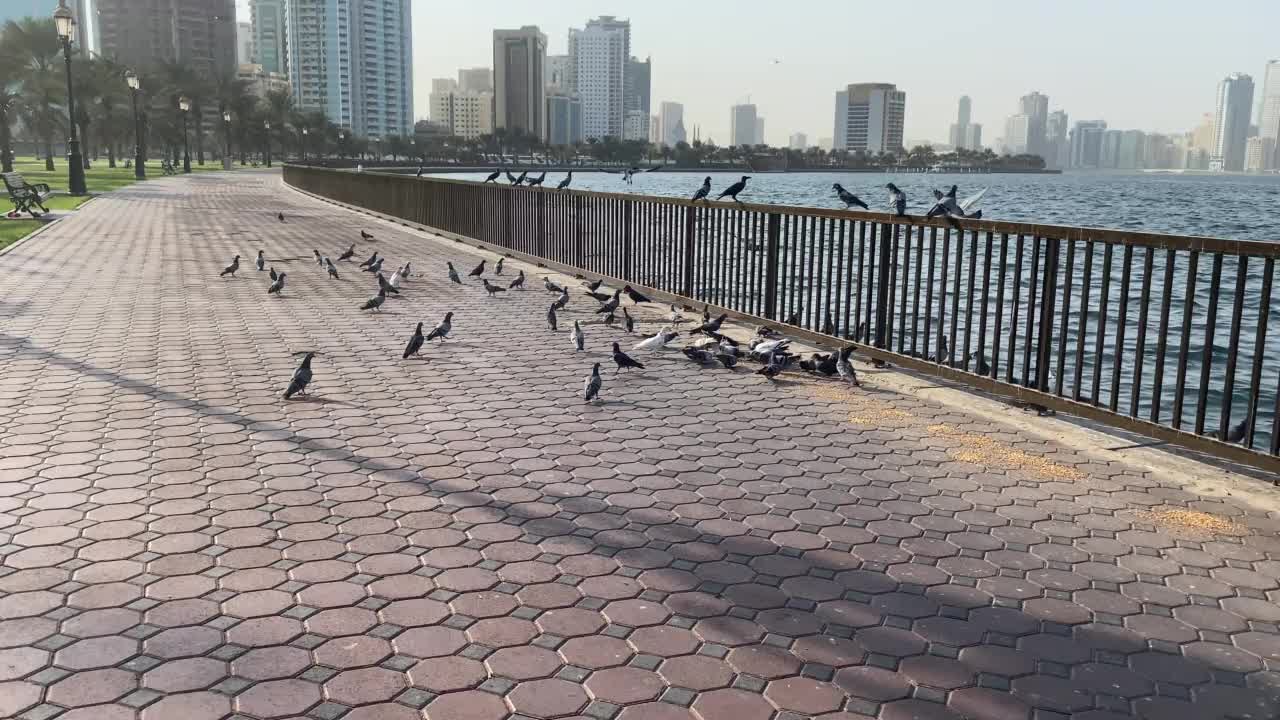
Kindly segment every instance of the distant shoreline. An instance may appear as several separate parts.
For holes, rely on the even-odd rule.
[[[863,174],[1014,174],[1055,175],[1062,174],[1062,170],[1050,169],[960,169],[933,173],[916,168],[801,168],[772,170],[735,167],[691,167],[658,166],[654,172],[673,173],[739,172],[757,175],[811,173],[846,174],[854,173]],[[492,165],[462,166],[453,165],[435,166],[423,166],[423,174],[455,174],[491,172],[496,169],[516,171],[555,172],[606,172],[621,174],[622,170],[618,166],[606,165],[530,165],[515,164],[502,166]],[[365,168],[370,171],[388,171],[400,173],[417,173],[418,166],[374,166]],[[641,167],[641,173],[649,170]]]

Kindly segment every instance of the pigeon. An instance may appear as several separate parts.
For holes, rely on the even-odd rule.
[[[516,278],[512,280],[508,287],[510,289],[516,289],[523,290],[525,278],[523,270],[520,270]]]
[[[546,176],[546,172],[544,171],[536,178],[529,178],[525,184],[531,187],[540,187],[544,181]]]
[[[885,186],[889,191],[889,201],[896,217],[904,217],[906,213],[907,198],[905,193],[898,188],[894,183],[889,183]]]
[[[549,306],[546,317],[550,329],[554,332],[558,330],[556,310],[555,303]]]
[[[447,262],[449,277],[451,281],[457,284],[461,284],[461,280],[451,262]]]
[[[374,236],[367,232],[362,229],[360,232],[362,239],[366,241],[373,240]]]
[[[613,294],[605,292],[600,292],[593,290],[585,294],[601,303],[605,303],[613,298]]]
[[[561,310],[565,308],[569,302],[570,298],[567,288],[564,288],[559,298],[555,302],[553,306],[558,310]]]
[[[571,183],[573,175],[572,171],[569,171],[567,175],[564,179],[559,182],[556,188],[558,191],[567,189]]]
[[[382,273],[378,272],[376,276],[380,290],[387,294],[399,294],[399,291],[390,284]]]
[[[733,201],[740,203],[737,196],[745,190],[747,181],[751,176],[742,176],[740,180],[727,188],[715,199],[719,200],[729,196]]]
[[[561,293],[563,292],[563,288],[562,288],[553,282],[546,276],[544,276],[544,287],[548,292]]]
[[[386,299],[386,292],[380,289],[376,296],[368,300],[361,306],[360,310],[378,310],[380,313],[380,309]]]
[[[324,261],[328,275],[334,280],[340,279],[336,266],[333,263],[328,257],[324,257]]]
[[[355,245],[351,244],[348,250],[339,255],[338,260],[341,261],[345,261],[349,260],[354,257],[355,251]]]
[[[625,331],[629,334],[634,333],[634,319],[629,314],[625,308],[623,308],[624,324]]]
[[[266,263],[265,258],[264,251],[260,250],[255,261],[255,266],[258,271],[262,271],[266,269]]]
[[[762,375],[768,380],[773,381],[774,379],[782,370],[781,366],[770,362],[759,369],[755,373]]]
[[[831,312],[826,310],[822,333],[829,335],[836,335],[836,327]]]
[[[585,342],[585,336],[581,328],[578,320],[574,320],[574,329],[571,333],[570,338],[575,348],[575,350],[580,351],[584,350]]]
[[[469,273],[469,277],[474,278],[479,278],[483,275],[485,268],[485,263],[486,261],[482,259],[479,264]]]
[[[622,289],[632,301],[636,305],[643,303],[647,303],[651,302],[647,297],[633,289],[630,285],[626,285]]]
[[[451,311],[446,313],[444,319],[427,335],[426,340],[428,341],[439,338],[442,342],[446,340],[452,329],[452,322],[453,312]]]
[[[681,349],[683,354],[690,359],[701,364],[709,364],[715,361],[714,356],[709,352],[703,349],[695,347],[685,347]]]
[[[725,369],[731,369],[736,366],[738,360],[736,355],[721,352],[714,357]]]
[[[515,176],[509,171],[505,171],[505,175],[509,182],[513,186],[519,184]]]
[[[425,339],[423,332],[423,322],[418,322],[414,333],[407,345],[403,354],[403,359],[407,359],[412,356],[418,355],[424,343]]]
[[[502,171],[499,169],[490,173],[484,181],[485,184],[496,181],[500,176]]]
[[[411,262],[406,262],[401,272],[402,279],[409,279],[411,275]]]
[[[494,273],[499,276],[503,274],[503,265],[505,258],[499,258],[495,266]]]
[[[616,291],[610,300],[602,305],[596,312],[596,314],[611,314],[620,306],[620,295],[621,291]]]
[[[1242,419],[1239,423],[1228,428],[1226,436],[1226,442],[1233,443],[1241,443],[1244,439],[1247,433],[1248,427],[1248,416],[1246,413],[1246,417]]]
[[[711,315],[709,311],[709,304],[704,303],[704,308],[702,312],[702,318],[704,323],[711,319]]]
[[[278,212],[278,213],[277,217],[279,222],[284,223],[285,221],[285,217],[283,213],[284,212]]]
[[[316,261],[318,266],[323,266],[324,264],[323,259],[318,250],[313,249],[313,255]]]
[[[857,386],[860,385],[855,371],[850,361],[851,356],[855,346],[851,344],[844,347],[840,350],[836,364],[837,371],[841,378],[845,380],[850,384]]]
[[[273,294],[280,295],[284,289],[286,273],[282,272],[277,275],[275,280],[270,286],[268,290],[268,294]]]
[[[524,184],[528,174],[528,170],[520,172],[521,173],[516,180],[514,184],[518,186]]]
[[[699,200],[706,202],[711,188],[711,177],[705,177],[702,185],[694,194],[691,199],[692,202],[696,202]]]
[[[772,340],[759,343],[751,350],[758,358],[765,358],[771,356],[779,351],[785,351],[789,345],[790,341],[784,340]]]
[[[298,394],[304,394],[313,377],[313,373],[311,367],[311,361],[315,354],[314,352],[307,352],[293,375],[290,383],[283,396],[287,400]]]
[[[589,402],[598,397],[602,386],[602,380],[600,374],[600,363],[595,363],[593,367],[591,376],[584,381],[584,401]]]
[[[617,367],[616,373],[625,368],[631,368],[644,369],[645,365],[623,353],[619,346],[619,343],[615,341],[612,346],[612,355]]]
[[[600,287],[603,283],[603,277],[590,283],[583,283],[590,293],[594,293],[598,291]]]
[[[830,353],[814,357],[817,360],[815,368],[816,372],[820,373],[828,377],[832,376],[838,373],[838,353]]]
[[[785,321],[785,324],[799,326],[802,321],[801,316],[803,308],[797,308],[789,315]]]
[[[840,183],[834,183],[832,187],[836,192],[839,199],[845,203],[846,209],[857,206],[863,209],[869,209],[868,205],[856,196],[848,191]]]
[[[229,275],[234,277],[236,272],[239,270],[240,255],[236,255],[233,259],[232,263],[222,270],[219,276],[221,277]]]
[[[273,266],[269,270],[269,275],[270,279],[274,282],[278,279],[278,275]]]
[[[718,332],[723,323],[727,318],[727,314],[721,314],[714,319],[706,321],[701,325],[691,331],[691,334],[701,333],[705,334]]]
[[[934,189],[935,204],[926,214],[927,219],[940,216],[980,219],[982,215],[980,210],[968,215],[960,205],[956,197],[957,185],[952,185],[945,194]]]
[[[647,338],[633,345],[633,350],[655,351],[664,347],[680,334],[676,331],[663,329],[653,336]]]
[[[772,329],[766,326],[757,327],[755,335],[759,338],[775,338],[779,337],[778,333]]]
[[[364,271],[376,274],[380,274],[384,261],[383,257],[378,259],[378,260],[368,267],[364,269]]]
[[[364,261],[360,263],[359,267],[363,268],[367,268],[373,264],[379,259],[376,250],[371,256]]]
[[[425,170],[424,166],[420,165],[417,170],[415,177],[420,178],[421,178],[425,171]]]
[[[388,284],[394,289],[399,290],[402,280],[402,273],[403,269],[397,269],[388,280]]]
[[[490,283],[487,278],[482,278],[483,287],[490,297],[494,297],[498,292],[506,292],[507,288]]]
[[[668,319],[671,324],[678,324],[684,321],[681,313],[674,305],[670,305],[670,314]]]
[[[616,315],[612,312],[611,312],[605,316],[603,320],[603,324],[607,326],[612,327],[616,320]]]

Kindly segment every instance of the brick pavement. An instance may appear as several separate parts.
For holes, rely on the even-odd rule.
[[[588,324],[588,353],[575,358],[566,333],[546,330],[541,289],[488,301],[478,287],[450,285],[442,266],[450,258],[465,272],[476,259],[458,244],[428,239],[294,194],[265,172],[155,180],[103,198],[0,259],[0,718],[85,720],[267,718],[485,720],[570,717],[626,720],[975,719],[1274,718],[1280,710],[1280,518],[1238,497],[1200,498],[1169,481],[884,387],[870,372],[863,392],[798,380],[771,387],[747,371],[698,370],[676,352],[652,357],[649,370],[616,380],[607,369],[603,404],[583,405],[578,396],[587,368],[622,331]],[[357,311],[372,283],[348,264],[335,283],[309,260],[313,246],[335,258],[363,227],[392,265],[411,259],[418,274],[380,316]],[[417,319],[431,323],[455,310],[455,339],[405,363],[398,356]],[[320,350],[310,401],[280,401],[298,350]],[[272,298],[249,262],[260,246],[289,279],[283,299]],[[216,274],[237,251],[246,267],[234,280]],[[576,295],[561,325],[590,317]]]

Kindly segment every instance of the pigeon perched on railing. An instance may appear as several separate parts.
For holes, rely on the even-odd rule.
[[[747,182],[752,176],[742,176],[738,182],[734,183],[724,190],[715,200],[720,200],[727,196],[737,203],[742,204],[737,196],[745,190]]]
[[[711,188],[711,178],[708,176],[704,178],[704,182],[691,198],[692,203],[701,200],[706,202]]]
[[[869,209],[868,205],[852,193],[847,190],[839,183],[834,183],[832,187],[836,192],[839,199],[844,203],[847,209],[857,205],[863,209]]]

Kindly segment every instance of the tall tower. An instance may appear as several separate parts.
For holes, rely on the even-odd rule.
[[[1210,170],[1239,172],[1244,169],[1246,143],[1253,101],[1254,84],[1250,75],[1234,72],[1219,83],[1215,108],[1214,143],[1210,158]]]
[[[536,26],[524,26],[518,29],[494,30],[494,127],[526,132],[536,137],[545,139],[547,131],[546,74],[545,75],[547,38]]]
[[[577,93],[582,103],[584,133],[586,138],[623,137],[625,114],[628,109],[627,96],[627,73],[630,56],[630,22],[610,16],[604,16],[588,21],[584,29],[570,29],[568,38],[570,86]],[[634,109],[640,109],[637,102]]]

